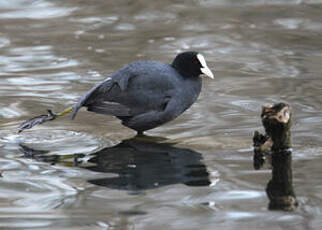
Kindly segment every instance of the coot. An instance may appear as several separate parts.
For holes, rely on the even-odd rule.
[[[199,52],[189,51],[178,54],[175,58],[171,65],[154,61],[141,61],[133,62],[125,66],[116,72],[110,77],[95,86],[84,95],[75,106],[72,115],[72,119],[74,119],[79,109],[84,106],[88,111],[115,116],[121,120],[123,125],[135,130],[140,134],[147,130],[152,129],[174,119],[191,106],[196,100],[201,90],[201,80],[200,75],[204,74],[211,78],[214,78],[213,74],[207,65],[205,59]]]

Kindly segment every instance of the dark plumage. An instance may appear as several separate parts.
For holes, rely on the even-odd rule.
[[[72,118],[74,119],[78,111],[82,106],[87,107],[88,111],[115,116],[122,120],[122,124],[141,133],[146,130],[154,128],[174,119],[182,113],[194,103],[198,96],[201,90],[201,78],[198,76],[204,73],[213,79],[213,74],[209,69],[202,55],[195,52],[186,52],[178,54],[171,65],[154,61],[141,61],[130,63],[119,70],[111,76],[88,91],[79,101],[74,108]]]

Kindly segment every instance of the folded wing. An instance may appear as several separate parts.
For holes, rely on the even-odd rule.
[[[113,80],[109,78],[104,81],[98,84],[91,89],[85,94],[82,97],[79,101],[75,106],[72,115],[72,119],[75,118],[79,109],[84,106],[87,107],[88,111],[95,112],[101,114],[105,114],[117,116],[131,116],[130,108],[126,106],[116,102],[108,101],[108,92],[114,87],[118,87]]]

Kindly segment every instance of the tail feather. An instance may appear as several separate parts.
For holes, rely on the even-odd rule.
[[[99,83],[82,96],[80,100],[78,102],[74,107],[72,114],[72,119],[73,121],[77,114],[77,113],[81,107],[83,107],[89,100],[89,99],[94,97],[96,93],[100,86],[101,86],[105,83],[111,80],[111,78],[108,78],[104,81]]]
[[[104,102],[94,103],[87,106],[87,110],[93,112],[101,114],[104,114],[116,116],[131,116],[133,115],[131,112],[130,108],[126,106],[119,103],[114,102],[102,101]]]

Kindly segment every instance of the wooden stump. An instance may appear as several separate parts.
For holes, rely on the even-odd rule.
[[[271,157],[272,177],[270,181],[268,182],[266,190],[267,195],[270,201],[269,205],[269,209],[274,210],[293,210],[297,207],[297,203],[292,183],[292,166],[291,133],[290,129],[292,121],[292,111],[290,105],[283,103],[278,103],[278,104],[263,106],[261,117],[266,134],[264,135],[256,131],[253,138],[254,146],[254,165],[255,169],[259,169],[264,163],[268,156]]]

